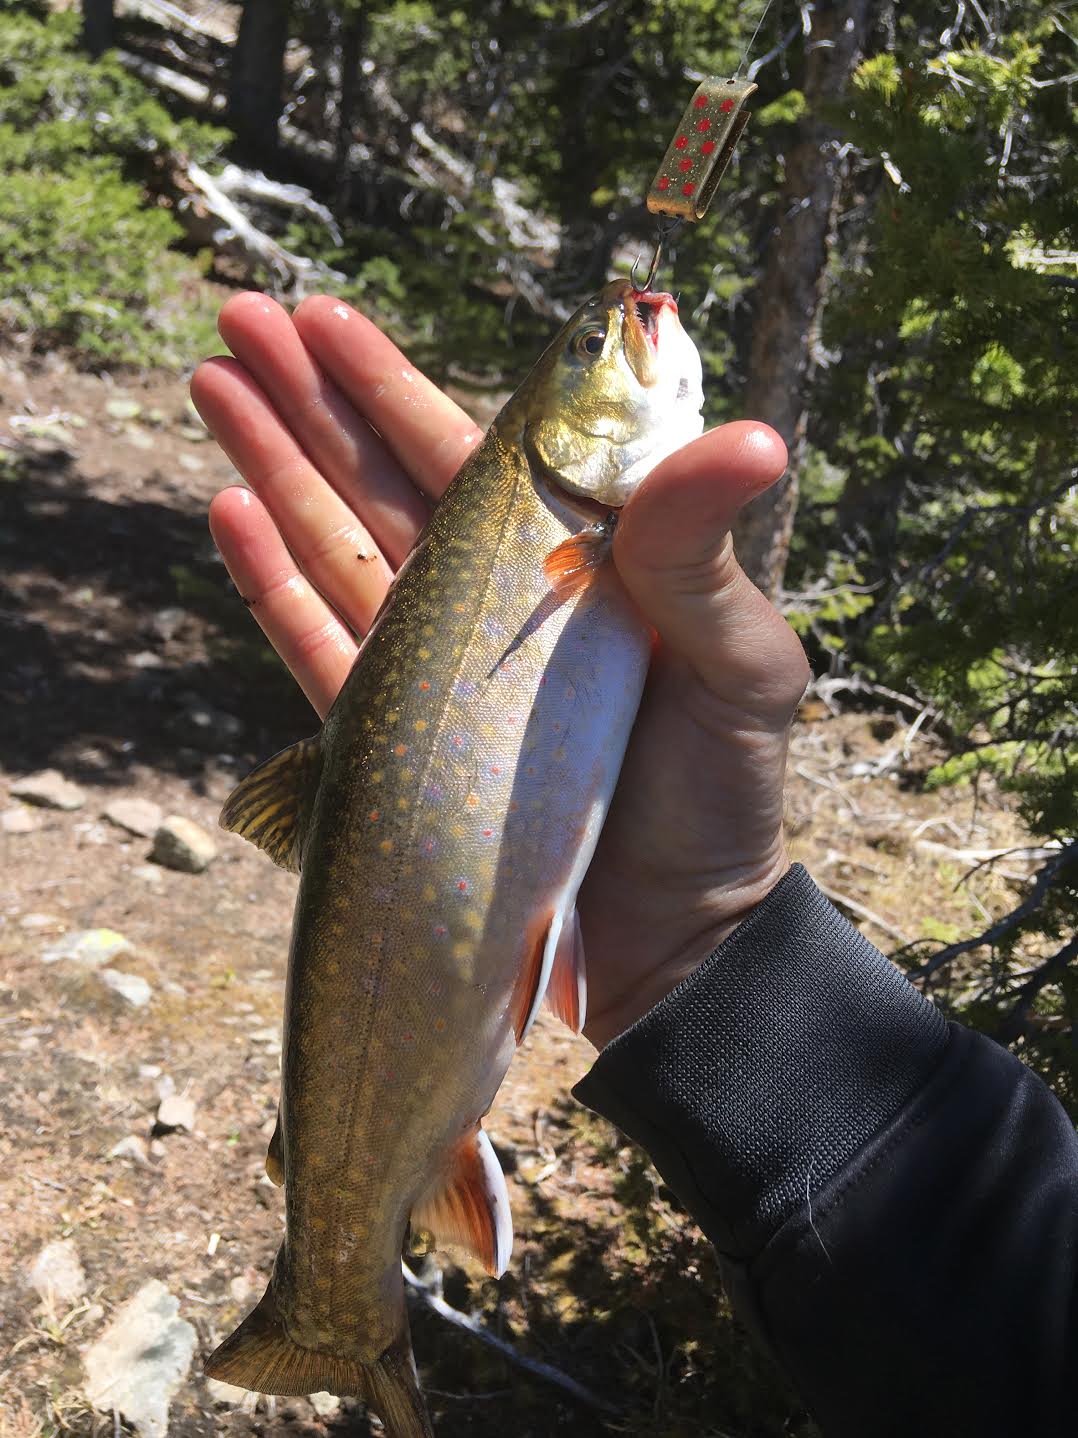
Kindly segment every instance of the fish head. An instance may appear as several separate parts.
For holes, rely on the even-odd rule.
[[[561,489],[611,508],[620,508],[646,474],[668,455],[702,433],[702,368],[697,348],[681,326],[676,300],[668,293],[636,290],[628,279],[610,283],[578,310],[550,345],[510,405],[523,425],[524,444],[530,460]]]

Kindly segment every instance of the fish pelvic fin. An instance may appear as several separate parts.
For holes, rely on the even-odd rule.
[[[297,874],[300,870],[305,825],[320,778],[322,762],[320,734],[292,745],[261,764],[232,791],[222,810],[219,821],[221,827],[239,834],[266,852],[281,867]]]
[[[492,1145],[481,1125],[477,1125],[454,1149],[448,1168],[429,1189],[411,1211],[412,1227],[430,1230],[437,1242],[458,1246],[472,1253],[492,1276],[501,1277],[508,1265],[513,1243],[513,1232],[509,1196],[503,1172]]]
[[[576,1033],[582,1033],[586,1015],[587,993],[583,941],[575,904],[564,916],[554,942],[554,952],[549,982],[546,990],[545,1001],[550,1011]]]
[[[325,1391],[361,1399],[383,1420],[389,1438],[433,1438],[433,1431],[418,1383],[406,1320],[399,1335],[374,1364],[300,1346],[289,1337],[278,1309],[272,1283],[254,1310],[205,1362],[205,1375],[252,1391],[280,1396],[296,1396]]]
[[[280,1187],[284,1185],[285,1179],[283,1148],[283,1134],[281,1110],[279,1104],[275,1127],[269,1143],[265,1164],[265,1171],[267,1176],[274,1185]]]

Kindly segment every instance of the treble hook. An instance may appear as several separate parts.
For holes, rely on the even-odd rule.
[[[640,259],[639,254],[634,260],[630,273],[630,280],[636,293],[648,293],[652,288],[663,257],[665,245],[669,237],[681,224],[680,218],[671,222],[663,217],[657,226],[655,247],[645,281],[642,286],[637,279],[637,271]]]

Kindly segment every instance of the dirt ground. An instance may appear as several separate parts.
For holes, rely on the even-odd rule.
[[[0,597],[5,650],[0,679],[0,809],[11,809],[6,783],[49,766],[83,787],[88,801],[73,813],[34,808],[32,832],[0,834],[0,1066],[0,1436],[111,1431],[114,1418],[93,1415],[84,1400],[80,1352],[144,1281],[159,1277],[199,1334],[195,1362],[170,1411],[171,1435],[378,1433],[355,1403],[320,1417],[305,1399],[235,1406],[214,1395],[201,1376],[201,1360],[259,1295],[282,1232],[281,1197],[262,1174],[275,1109],[284,958],[294,882],[241,840],[215,830],[220,801],[249,765],[314,727],[311,712],[264,648],[212,549],[204,517],[206,501],[233,473],[187,410],[183,382],[166,375],[112,381],[54,366],[34,369],[12,350],[0,354]],[[510,1273],[497,1285],[445,1258],[445,1297],[530,1357],[554,1365],[612,1405],[608,1413],[571,1398],[423,1309],[413,1313],[415,1351],[439,1435],[684,1434],[758,1438],[815,1432],[773,1368],[749,1347],[721,1300],[712,1253],[636,1151],[566,1098],[591,1051],[544,1016],[515,1063],[488,1124],[508,1173],[517,1239]],[[1012,906],[1018,877],[983,870],[961,885],[967,865],[948,851],[1005,847],[1025,838],[997,795],[924,792],[918,781],[937,751],[922,732],[901,755],[909,716],[829,710],[812,701],[796,733],[788,808],[793,854],[859,914],[869,936],[886,949],[913,938],[953,939]],[[147,798],[215,833],[220,855],[204,874],[183,874],[146,863],[150,844],[103,821],[102,808],[118,795]],[[117,966],[151,984],[151,1002],[137,1009],[74,963],[42,963],[42,952],[63,935],[107,926],[130,941]],[[86,1296],[57,1311],[41,1305],[26,1276],[41,1245],[64,1236],[75,1241],[87,1276]],[[154,1132],[158,1102],[170,1088],[195,1101],[194,1131]],[[144,1143],[144,1156],[109,1156],[130,1135]]]

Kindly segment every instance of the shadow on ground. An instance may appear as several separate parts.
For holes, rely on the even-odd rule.
[[[225,753],[247,760],[263,757],[316,726],[309,707],[248,618],[208,536],[204,504],[182,493],[168,503],[138,496],[106,499],[90,489],[67,454],[8,456],[0,487],[0,621],[6,634],[0,684],[0,763],[17,773],[54,765],[73,778],[104,784],[120,782],[133,761],[192,777],[210,756]]]

